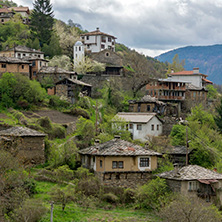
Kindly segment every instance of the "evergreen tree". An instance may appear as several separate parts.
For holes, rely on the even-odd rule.
[[[31,28],[34,36],[38,38],[40,42],[40,45],[43,46],[43,44],[49,44],[51,38],[53,25],[54,21],[53,18],[54,14],[53,16],[52,4],[50,4],[50,0],[35,0],[35,1],[33,4],[34,9],[31,15]]]

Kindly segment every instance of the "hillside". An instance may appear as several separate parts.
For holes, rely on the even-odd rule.
[[[156,57],[159,61],[172,63],[172,60],[176,53],[177,55],[178,53],[180,60],[186,59],[185,60],[185,69],[188,70],[192,70],[194,66],[195,67],[199,67],[200,68],[200,72],[208,75],[208,79],[212,81],[217,84],[222,84],[222,77],[221,73],[222,65],[222,45],[217,44],[219,45],[205,46],[188,46],[183,48],[179,48],[162,54]]]

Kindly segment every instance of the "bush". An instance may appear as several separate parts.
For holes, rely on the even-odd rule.
[[[110,193],[103,194],[103,198],[102,196],[103,201],[105,201],[109,203],[115,204],[119,202],[119,199],[115,194],[111,193]]]
[[[68,108],[71,104],[68,102],[64,100],[61,100],[58,96],[52,95],[51,97],[50,95],[49,104],[52,108],[59,108],[63,107],[64,108]]]
[[[90,119],[90,115],[87,110],[84,109],[80,107],[74,107],[76,108],[72,108],[69,113],[70,114],[76,116],[82,116],[83,118]]]
[[[137,194],[136,197],[137,202],[140,208],[144,208],[149,209],[158,210],[163,206],[165,205],[167,201],[169,201],[170,192],[169,192],[165,179],[162,179],[158,177],[157,178],[152,180],[146,184],[138,188]]]

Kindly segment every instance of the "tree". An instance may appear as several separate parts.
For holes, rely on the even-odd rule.
[[[50,60],[49,65],[50,66],[56,66],[62,68],[66,70],[70,70],[71,72],[72,68],[72,64],[69,57],[65,55],[62,55],[60,56],[57,55],[55,56]]]
[[[200,199],[200,198],[195,197],[191,198],[183,196],[179,196],[173,201],[160,210],[160,211],[159,215],[162,217],[163,221],[170,222],[200,222],[204,221],[211,222],[218,222],[222,221],[222,217],[220,212],[215,206],[211,205],[205,201]]]
[[[173,56],[173,60],[172,64],[168,63],[168,69],[167,74],[170,74],[172,69],[175,73],[176,72],[183,71],[184,70],[185,60],[180,61],[179,56],[178,54],[175,54],[174,58]]]
[[[50,4],[50,0],[35,0],[35,1],[33,4],[33,10],[31,16],[31,23],[30,23],[32,31],[34,36],[38,38],[40,42],[40,45],[43,46],[43,44],[49,44],[52,34],[53,25],[54,21],[53,19],[54,15],[53,14],[52,5]]]
[[[209,99],[217,99],[218,95],[218,93],[217,88],[216,88],[212,85],[207,85],[206,88],[208,90],[207,97]]]
[[[214,119],[220,133],[222,133],[222,98],[220,102],[220,104],[216,107],[216,111],[217,113],[215,117],[214,115]]]

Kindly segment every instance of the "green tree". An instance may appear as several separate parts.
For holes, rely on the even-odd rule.
[[[34,36],[38,38],[40,42],[40,45],[43,46],[43,44],[49,44],[52,34],[54,20],[53,19],[53,14],[52,5],[50,2],[50,0],[35,0],[33,4],[33,10],[31,16],[31,21],[30,26]]]
[[[170,74],[172,69],[173,71],[174,69],[174,73],[175,72],[183,71],[184,70],[185,60],[180,61],[179,56],[178,54],[175,54],[174,58],[173,56],[173,60],[172,64],[168,63],[168,69],[167,74]]]
[[[183,125],[174,125],[172,129],[170,134],[171,140],[171,144],[175,146],[181,145],[185,145],[186,139],[185,140],[186,136],[186,127]]]
[[[167,202],[168,200],[169,202],[170,193],[167,186],[165,179],[162,179],[158,177],[157,178],[152,180],[146,184],[142,186],[141,185],[138,189],[136,198],[137,202],[141,208],[144,208],[157,210],[164,206]]]
[[[220,133],[222,133],[222,99],[221,99],[220,103],[217,107],[216,105],[216,116],[215,114],[214,119]]]
[[[217,99],[218,95],[217,87],[216,89],[212,84],[211,86],[210,84],[206,86],[207,91],[208,89],[207,98],[210,99]]]

